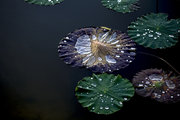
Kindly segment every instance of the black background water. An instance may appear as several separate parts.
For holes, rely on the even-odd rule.
[[[58,58],[57,47],[60,39],[68,33],[78,28],[90,26],[106,26],[114,29],[118,29],[126,32],[128,25],[138,17],[147,13],[156,12],[156,0],[141,0],[140,3],[141,9],[135,12],[128,14],[122,14],[109,10],[102,6],[100,0],[66,0],[62,3],[57,5],[48,7],[28,4],[21,0],[1,0],[0,3],[0,98],[0,110],[2,111],[0,114],[2,120],[86,120],[122,120],[132,118],[143,119],[150,118],[154,119],[158,117],[174,119],[179,116],[179,111],[175,109],[179,109],[180,103],[167,105],[156,102],[149,99],[143,98],[136,95],[130,101],[125,103],[122,110],[112,115],[106,116],[94,114],[83,108],[81,106],[77,101],[74,95],[74,90],[77,83],[80,80],[84,77],[92,74],[92,72],[83,68],[82,69],[70,67]],[[139,54],[136,56],[136,60],[128,67],[113,74],[119,74],[131,80],[134,74],[142,69],[153,68],[162,68],[166,70],[170,69],[167,65],[155,58]],[[176,46],[163,50],[153,50],[139,46],[138,47],[138,51],[148,52],[162,57],[169,61],[174,66],[180,71],[179,59],[180,42]],[[180,17],[179,8],[180,3],[179,0],[159,0],[158,12],[165,12],[169,14],[170,18],[176,18]],[[147,117],[143,117],[144,114]]]

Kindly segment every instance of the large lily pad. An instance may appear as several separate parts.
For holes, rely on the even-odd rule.
[[[149,47],[153,49],[157,49],[158,48],[163,49],[165,48],[175,46],[178,41],[178,30],[180,29],[179,20],[174,19],[168,20],[168,15],[163,13],[157,13],[159,14],[152,13],[145,16],[138,18],[136,22],[132,22],[130,26],[129,27],[128,34],[133,40],[139,44],[144,46],[145,47]]]
[[[62,2],[63,1],[65,0],[24,0],[27,2],[32,4],[45,5],[54,5]]]
[[[92,27],[88,28],[82,28],[70,33],[60,41],[58,48],[59,55],[66,64],[70,64],[74,67],[85,67],[92,70],[94,72],[104,73],[105,72],[111,72],[127,67],[134,59],[136,54],[135,51],[136,50],[135,46],[135,42],[129,38],[126,34],[118,30],[113,30],[109,28],[105,27]]]
[[[114,74],[109,74],[103,73],[105,74],[95,75],[94,73],[92,77],[86,77],[81,80],[78,84],[76,88],[76,95],[80,104],[84,107],[88,108],[89,111],[99,114],[111,114],[115,112],[120,110],[122,108],[123,104],[124,101],[128,101],[134,94],[134,90],[133,86],[130,81],[126,79],[121,77],[120,75],[116,76],[112,75]]]
[[[139,7],[138,8],[137,4],[139,0],[102,0],[103,7],[104,5],[105,7],[116,11],[119,12],[125,13],[132,12],[138,9]]]

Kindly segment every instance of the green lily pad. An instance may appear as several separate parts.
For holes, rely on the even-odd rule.
[[[62,2],[63,1],[65,0],[24,0],[27,2],[32,4],[43,5],[54,5]]]
[[[139,0],[103,0],[101,1],[103,5],[104,7],[105,5],[105,7],[116,11],[119,12],[125,13],[132,12],[138,9],[139,7],[138,8],[137,4]]]
[[[178,33],[180,33],[180,19],[175,20],[177,21],[178,26],[179,30],[178,28]]]
[[[152,13],[145,16],[138,18],[136,22],[132,22],[130,26],[128,28],[128,34],[134,41],[140,45],[154,49],[160,48],[161,49],[174,46],[178,41],[178,31],[180,28],[179,20],[174,19],[168,20],[168,15],[163,13],[157,13],[159,14]]]
[[[131,96],[132,98],[134,94],[134,88],[130,81],[126,79],[121,77],[120,75],[116,76],[112,75],[114,74],[109,74],[103,73],[105,74],[95,75],[94,73],[92,77],[86,77],[82,79],[84,80],[79,81],[75,91],[76,91],[76,95],[79,102],[83,107],[88,108],[89,111],[92,112],[99,114],[104,114],[106,115],[111,114],[120,110],[123,106],[123,102],[126,101],[130,100]]]

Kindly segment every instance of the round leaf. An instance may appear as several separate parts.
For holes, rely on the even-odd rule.
[[[64,0],[24,0],[27,2],[32,4],[45,5],[54,5],[62,2]]]
[[[135,47],[135,42],[130,39],[129,38],[126,34],[118,30],[113,30],[109,28],[105,27],[91,27],[87,28],[82,28],[74,31],[70,33],[60,41],[58,48],[59,56],[65,63],[70,65],[74,67],[85,67],[92,70],[94,72],[104,73],[105,72],[112,72],[127,67],[135,58],[136,53],[135,52],[136,48]]]
[[[156,13],[152,13],[145,16],[138,18],[136,22],[132,22],[130,26],[128,28],[128,34],[133,40],[139,44],[144,46],[145,47],[149,47],[153,49],[161,48],[159,49],[161,49],[173,46],[178,42],[178,30],[180,29],[179,20],[171,19],[173,20],[168,20],[168,15],[166,14],[161,13],[155,14]]]
[[[104,6],[107,8],[114,10],[118,12],[127,13],[128,12],[132,12],[138,9],[139,7],[138,8],[137,4],[139,0],[102,0],[103,7]]]
[[[122,108],[123,104],[124,101],[128,101],[134,94],[134,90],[133,86],[130,81],[126,79],[121,77],[120,75],[116,76],[112,75],[114,74],[109,74],[103,73],[105,74],[95,75],[94,73],[92,77],[86,77],[81,80],[78,84],[76,88],[76,95],[80,104],[84,107],[88,108],[89,111],[94,112],[98,114],[111,114],[118,111]]]
[[[134,77],[132,83],[133,81],[134,88],[135,86],[136,92],[137,94],[143,97],[148,97],[158,101],[159,102],[168,103],[172,103],[179,102],[180,100],[180,77],[174,74],[172,71],[170,72],[165,71],[161,69],[145,69],[147,70],[142,70],[142,71],[137,73]]]

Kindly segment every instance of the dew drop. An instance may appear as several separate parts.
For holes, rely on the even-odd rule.
[[[136,50],[136,48],[129,48],[132,50]]]
[[[115,56],[118,58],[121,56],[117,55]]]
[[[121,45],[116,45],[116,47],[121,47]]]
[[[121,51],[121,53],[124,53],[124,51]]]
[[[150,82],[148,81],[146,81],[146,84],[150,84]]]
[[[148,35],[149,37],[153,37],[153,35],[151,34]]]
[[[170,35],[168,36],[174,38],[174,35]]]
[[[127,99],[128,98],[124,98],[125,102]]]
[[[156,34],[160,36],[161,35],[163,35],[159,32],[156,32]]]
[[[138,87],[143,87],[144,85],[143,84],[139,84]]]
[[[138,37],[141,35],[139,34],[135,35]]]
[[[97,58],[99,59],[97,60],[102,61],[102,58],[100,57]]]
[[[147,35],[147,32],[146,32],[142,34],[145,35],[143,36]]]
[[[69,39],[69,37],[65,37],[65,39]]]

